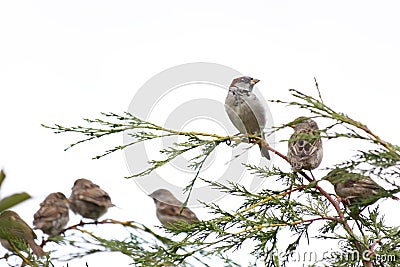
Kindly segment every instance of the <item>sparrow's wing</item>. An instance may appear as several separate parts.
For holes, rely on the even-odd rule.
[[[371,178],[367,177],[363,177],[359,179],[349,179],[344,185],[352,189],[355,193],[357,195],[365,196],[370,195],[376,196],[381,194],[385,192],[385,190],[371,179]]]
[[[111,199],[110,197],[106,192],[96,185],[92,184],[92,186],[83,188],[76,192],[77,199],[88,202],[93,203],[99,206],[106,206],[110,207],[114,205],[111,203]]]
[[[10,218],[10,224],[11,228],[9,230],[11,234],[16,236],[17,237],[25,240],[32,239],[33,239],[37,237],[36,235],[30,226],[18,215],[12,215]]]
[[[158,204],[158,208],[160,212],[166,215],[173,216],[178,216],[180,213],[181,207],[168,204],[168,203],[163,202],[159,202]]]
[[[34,224],[39,223],[39,220],[51,221],[56,220],[63,216],[64,213],[68,212],[68,207],[59,205],[43,205],[34,215]]]
[[[301,158],[304,159],[311,157],[318,149],[321,145],[321,139],[316,137],[312,130],[309,130],[303,129],[296,132],[290,137],[292,145],[290,147],[291,153],[296,156]]]
[[[347,178],[346,180],[339,184],[341,193],[348,199],[349,199],[351,204],[359,205],[360,206],[364,206],[371,205],[379,199],[383,197],[389,196],[387,192],[379,185],[370,178],[365,176],[357,175],[352,178]]]
[[[191,221],[199,221],[199,219],[197,217],[189,208],[186,208],[182,211],[181,216],[182,216]]]
[[[188,208],[186,208],[181,212],[181,206],[177,206],[171,205],[167,203],[163,202],[159,202],[158,205],[159,212],[163,214],[180,218],[188,220],[195,220],[197,221],[198,219],[194,213]]]
[[[377,190],[384,190],[384,189],[370,178],[368,177],[364,177],[354,182],[355,187],[356,186],[358,186],[366,189]]]

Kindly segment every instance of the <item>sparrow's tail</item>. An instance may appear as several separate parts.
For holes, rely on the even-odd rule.
[[[268,149],[267,149],[260,144],[259,144],[261,155],[262,153],[262,156],[269,160],[270,160],[270,157]]]
[[[400,189],[395,189],[393,190],[389,190],[390,196],[392,199],[396,200],[400,200],[398,197],[397,197],[393,195],[400,192]]]
[[[46,255],[46,254],[43,249],[32,240],[32,242],[30,241],[28,242],[34,254],[40,257],[42,257]]]
[[[265,147],[260,143],[258,143],[262,156],[269,160],[270,160],[270,157],[268,149]],[[264,134],[262,134],[262,137],[265,141],[265,137]]]

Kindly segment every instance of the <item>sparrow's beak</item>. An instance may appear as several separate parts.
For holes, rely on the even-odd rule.
[[[251,85],[254,85],[260,81],[259,79],[252,79],[250,82]]]
[[[295,125],[287,125],[293,129],[295,129]]]

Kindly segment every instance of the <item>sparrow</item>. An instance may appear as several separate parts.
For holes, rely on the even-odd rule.
[[[252,91],[255,84],[256,84],[261,80],[250,78],[252,77],[244,76],[234,79],[231,83],[225,102],[225,109],[228,116],[231,121],[241,134],[255,135],[265,139],[264,132],[264,128],[266,124],[266,114],[265,109],[261,102]],[[267,148],[263,147],[261,143],[258,143],[262,156],[270,160],[270,156]]]
[[[36,227],[33,229],[41,229],[45,233],[51,236],[57,235],[64,229],[67,224],[69,220],[69,213],[68,200],[64,194],[59,192],[49,194],[41,204],[39,210],[34,214],[34,218],[33,225]]]
[[[342,202],[349,206],[351,213],[356,215],[360,213],[360,208],[368,206],[374,203],[381,198],[385,198],[389,197],[396,200],[400,199],[393,195],[393,194],[400,191],[400,189],[390,190],[386,190],[370,178],[370,177],[355,173],[350,172],[342,168],[338,168],[329,172],[324,179],[328,180],[328,181],[334,185],[334,189],[337,195],[345,200]]]
[[[160,222],[165,226],[169,226],[178,227],[181,222],[191,223],[199,220],[195,214],[190,209],[186,207],[182,210],[183,203],[178,200],[171,192],[165,189],[158,189],[148,196],[152,197],[156,205],[156,215]]]
[[[322,160],[323,154],[322,141],[318,134],[318,127],[317,123],[313,120],[305,117],[300,117],[295,120],[295,124],[291,126],[294,130],[294,132],[291,136],[288,142],[288,152],[287,156],[288,160],[294,171],[309,170],[311,171],[319,166]]]
[[[90,180],[81,178],[75,181],[69,201],[71,210],[75,213],[79,213],[82,217],[96,220],[107,212],[108,208],[115,206],[111,201],[111,199],[109,195],[97,185],[91,182]]]
[[[6,210],[0,214],[0,241],[3,247],[13,252],[17,249],[20,250],[24,250],[28,244],[34,254],[40,257],[47,255],[40,246],[35,243],[36,234],[34,232],[24,220],[15,212],[10,210]],[[24,247],[23,244],[24,243],[26,244]]]

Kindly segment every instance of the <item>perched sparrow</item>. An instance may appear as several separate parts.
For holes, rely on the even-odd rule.
[[[109,195],[97,185],[91,182],[90,180],[81,178],[75,181],[70,198],[69,199],[70,203],[70,207],[73,212],[79,214],[85,218],[88,218],[96,220],[100,217],[107,212],[108,208],[114,206]]]
[[[34,215],[34,219],[33,224],[35,227],[35,229],[41,229],[45,233],[51,236],[57,235],[64,229],[67,224],[69,220],[69,215],[68,200],[63,193],[58,192],[56,193],[52,193],[46,197],[44,201],[40,204],[40,208]]]
[[[181,213],[183,203],[176,199],[174,195],[169,191],[165,189],[158,189],[148,196],[152,197],[156,205],[156,216],[164,226],[178,226],[180,222],[184,222],[191,223],[197,221],[199,221],[195,214],[188,208],[184,208]]]
[[[332,183],[335,191],[338,196],[345,199],[344,203],[348,203],[350,210],[354,210],[359,207],[364,207],[370,205],[374,203],[381,198],[391,197],[393,199],[398,200],[398,198],[392,194],[399,192],[400,190],[386,190],[375,182],[369,177],[360,174],[348,172],[347,170],[340,168],[333,170],[326,175],[325,179]]]
[[[266,117],[265,110],[261,102],[252,91],[255,84],[259,82],[259,80],[246,76],[234,79],[230,85],[228,94],[225,101],[225,109],[227,114],[234,126],[238,129],[241,134],[247,134],[259,136],[264,139],[264,133],[263,131],[266,124]],[[261,153],[265,158],[270,159],[269,151],[259,143]]]
[[[24,250],[25,246],[22,246],[23,242],[27,244],[32,249],[33,253],[40,257],[45,256],[45,253],[41,247],[35,243],[36,234],[33,231],[23,219],[16,213],[10,210],[8,210],[1,213],[0,218],[0,241],[3,247],[11,251],[15,251],[14,247],[19,250]]]
[[[295,120],[297,122],[293,127],[295,131],[290,138],[288,145],[288,153],[287,158],[292,167],[294,171],[299,171],[303,169],[308,170],[312,170],[318,167],[322,160],[323,154],[322,141],[317,132],[318,130],[318,126],[316,122],[311,119],[308,119],[304,117],[300,117]]]

